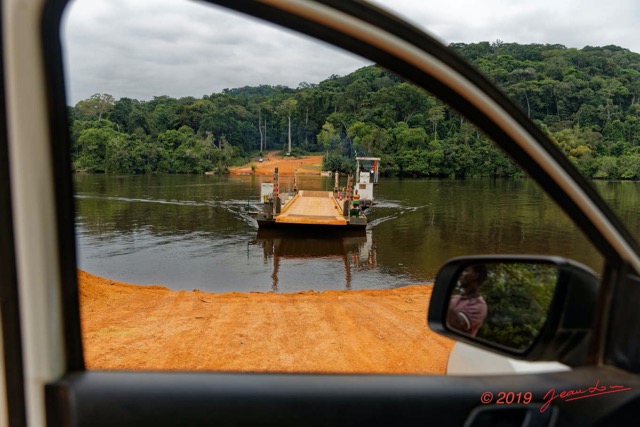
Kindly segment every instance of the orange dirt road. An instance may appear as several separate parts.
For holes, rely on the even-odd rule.
[[[319,175],[323,160],[323,155],[314,155],[298,157],[280,157],[276,151],[265,154],[263,163],[255,161],[239,167],[230,168],[229,173],[235,175],[244,175],[248,174],[263,175],[273,175],[275,167],[279,167],[279,175],[284,176],[293,176],[296,170],[300,175],[309,174]],[[253,173],[250,165],[255,165],[256,169]]]
[[[84,350],[87,368],[95,370],[196,370],[252,372],[376,373],[415,374],[443,374],[453,341],[432,332],[426,324],[426,313],[431,290],[431,286],[412,286],[391,290],[376,290],[305,292],[290,294],[262,293],[234,293],[214,294],[197,291],[173,291],[160,286],[138,286],[115,282],[79,271],[81,315]]]

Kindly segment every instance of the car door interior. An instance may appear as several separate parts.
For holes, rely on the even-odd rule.
[[[489,81],[441,43],[391,15],[361,1],[322,0],[318,1],[248,1],[218,0],[214,3],[290,28],[347,49],[373,61],[433,93],[468,118],[506,151],[568,214],[601,251],[607,261],[593,314],[595,324],[588,350],[589,362],[570,371],[530,375],[507,375],[459,377],[426,376],[195,373],[177,372],[101,372],[84,370],[79,322],[73,223],[73,204],[59,27],[65,1],[47,1],[43,15],[42,41],[47,80],[48,118],[52,137],[59,243],[59,263],[62,274],[62,296],[65,309],[65,375],[46,387],[47,423],[51,426],[141,426],[256,425],[433,425],[462,426],[607,425],[637,414],[640,394],[637,326],[640,326],[637,246],[613,213],[556,147]],[[557,397],[562,393],[602,386],[624,386],[625,391],[572,400]],[[532,393],[530,402],[498,402],[501,393]],[[483,396],[494,396],[485,402]]]

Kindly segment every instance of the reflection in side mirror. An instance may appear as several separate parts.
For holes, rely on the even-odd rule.
[[[558,278],[558,267],[554,264],[535,262],[494,262],[468,265],[458,272],[450,284],[457,284],[451,294],[446,320],[447,327],[461,333],[505,347],[520,351],[529,348],[541,331],[546,321]]]
[[[432,330],[460,341],[508,356],[530,361],[557,361],[569,366],[579,366],[593,362],[594,328],[600,288],[600,280],[593,271],[581,264],[566,258],[550,256],[516,255],[489,255],[485,256],[468,256],[451,259],[442,266],[436,277],[429,307],[428,322]],[[465,306],[475,310],[465,312]]]

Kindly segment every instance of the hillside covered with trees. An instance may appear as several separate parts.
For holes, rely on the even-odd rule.
[[[368,66],[343,77],[334,75],[319,83],[300,83],[297,89],[267,85],[229,89],[199,98],[158,96],[148,101],[123,98],[116,100],[108,94],[97,94],[69,108],[74,169],[79,172],[132,173],[203,173],[207,171],[225,172],[230,165],[246,162],[251,155],[268,150],[292,151],[293,155],[305,152],[326,152],[325,168],[346,170],[352,167],[354,154],[382,156],[381,172],[387,175],[420,176],[515,176],[521,173],[500,151],[461,116],[433,97],[377,66]],[[588,177],[640,179],[640,55],[618,46],[570,48],[559,45],[522,45],[497,41],[471,44],[456,43],[451,46],[491,78],[544,130]]]

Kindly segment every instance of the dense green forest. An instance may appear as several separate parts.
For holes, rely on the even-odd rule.
[[[382,156],[381,172],[387,175],[422,176],[514,176],[522,174],[502,153],[464,118],[433,97],[377,66],[368,66],[345,76],[334,75],[319,83],[300,83],[297,89],[266,85],[228,89],[201,98],[157,96],[147,102],[124,98],[116,100],[108,94],[97,94],[69,108],[74,169],[79,172],[132,173],[202,173],[208,171],[224,173],[230,165],[243,163],[260,151],[287,151],[290,143],[293,155],[311,152],[325,153],[325,168],[346,170],[353,166],[353,154]],[[497,43],[455,44],[450,45],[491,78],[544,130],[588,177],[640,179],[640,55],[618,46],[567,48],[561,45]]]
[[[487,264],[488,276],[479,289],[488,307],[487,316],[477,335],[480,338],[518,350],[525,350],[533,343],[547,320],[547,313],[551,305],[551,301],[557,282],[558,270],[555,265],[526,263]]]

